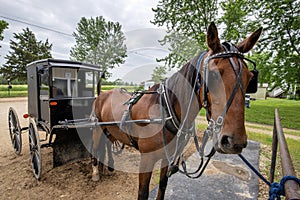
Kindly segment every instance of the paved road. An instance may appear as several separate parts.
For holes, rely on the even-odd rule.
[[[251,172],[249,168],[245,165],[237,155],[225,155],[216,153],[205,171],[204,175],[197,179],[190,179],[182,174],[178,173],[172,176],[169,180],[165,199],[168,200],[215,200],[219,199],[226,200],[252,200],[258,198],[258,179],[256,175]],[[243,150],[243,154],[257,169],[259,162],[259,143],[249,140],[247,148]],[[196,169],[199,159],[196,153],[188,159],[187,164],[191,169]],[[151,199],[155,199],[157,192],[157,187],[150,194]]]
[[[28,120],[27,120],[23,118],[23,114],[27,113],[27,98],[0,98],[0,142],[0,149],[2,153],[1,154],[2,156],[6,154],[6,153],[11,154],[13,149],[11,145],[10,136],[9,138],[8,121],[8,113],[9,107],[13,107],[16,111],[20,122],[21,127],[25,127],[28,126]],[[28,139],[29,138],[23,139],[25,143],[25,145]],[[1,160],[0,158],[0,162],[1,164]]]

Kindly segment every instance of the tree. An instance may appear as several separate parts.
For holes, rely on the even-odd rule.
[[[255,0],[211,0],[207,1],[183,0],[176,1],[172,0],[160,0],[156,8],[153,9],[155,14],[153,24],[166,27],[168,33],[161,42],[162,46],[166,44],[170,45],[170,54],[164,58],[157,61],[165,61],[165,65],[172,67],[180,66],[198,53],[199,49],[206,49],[205,38],[206,28],[209,22],[214,20],[225,30],[220,32],[222,40],[230,40],[234,43],[238,43],[243,38],[255,29],[261,25],[264,29],[264,33],[258,44],[252,52],[247,56],[257,61],[260,72],[259,76],[259,80],[266,81],[271,85],[284,87],[288,90],[291,87],[299,87],[300,81],[300,59],[299,55],[300,49],[299,39],[300,31],[300,1],[296,0],[289,0],[279,1],[267,0],[263,1]]]
[[[153,70],[152,79],[155,83],[158,83],[162,81],[165,77],[166,72],[166,68],[163,66],[158,66]]]
[[[165,64],[171,67],[179,67],[197,54],[201,50],[206,49],[206,45],[205,40],[206,29],[211,21],[213,21],[217,15],[217,0],[181,0],[177,1],[171,0],[160,0],[156,8],[152,9],[155,14],[153,24],[160,26],[166,26],[168,33],[165,37],[161,42],[162,45],[165,45],[166,43],[170,43],[170,54],[166,57],[158,61],[165,61]]]
[[[83,61],[87,62],[101,66],[106,73],[108,68],[112,69],[117,65],[121,64],[125,62],[126,53],[127,49],[124,43],[126,38],[124,34],[121,29],[123,27],[117,22],[106,22],[104,18],[101,16],[94,18],[87,19],[84,17],[82,17],[76,28],[76,32],[72,33],[76,41],[76,45],[70,50],[71,58],[79,61]]]
[[[7,29],[9,24],[5,21],[4,20],[0,20],[0,41],[2,41],[4,37],[3,38],[3,33],[5,29]],[[1,45],[0,47],[1,49]]]
[[[260,12],[257,21],[264,27],[265,37],[260,42],[260,48],[261,52],[265,52],[270,55],[268,60],[272,63],[272,67],[271,72],[275,78],[274,80],[275,86],[278,85],[288,90],[290,86],[294,87],[300,84],[300,59],[299,55],[300,49],[300,43],[299,39],[300,31],[300,2],[293,0],[276,1],[270,0],[266,0],[264,1],[259,1],[258,7],[264,12]]]
[[[48,58],[52,57],[50,52],[53,44],[49,44],[48,39],[43,43],[42,41],[37,41],[37,40],[33,32],[27,28],[22,30],[24,31],[18,34],[14,33],[14,37],[15,41],[10,39],[10,47],[12,51],[9,51],[9,56],[8,54],[5,58],[7,61],[0,70],[0,73],[2,73],[6,79],[10,79],[12,80],[17,79],[23,81],[27,79],[26,70],[26,65],[34,61],[41,59]]]
[[[221,38],[227,41],[230,41],[236,44],[243,38],[246,38],[247,35],[258,27],[258,23],[252,22],[254,21],[249,18],[255,16],[255,12],[256,10],[254,6],[251,6],[255,3],[254,1],[256,0],[224,0],[220,2],[220,6],[223,12],[224,12],[222,16],[217,20],[219,24],[224,24],[225,26],[224,31]]]

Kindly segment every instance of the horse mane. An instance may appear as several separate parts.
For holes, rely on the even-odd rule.
[[[174,108],[174,104],[180,100],[181,104],[183,101],[184,103],[182,104],[187,105],[190,99],[192,90],[187,90],[187,87],[182,87],[188,83],[192,89],[194,85],[196,80],[197,74],[197,70],[196,68],[197,62],[201,54],[200,54],[198,55],[192,59],[170,77],[164,81],[167,86],[167,91],[165,92],[169,92],[169,97],[170,97],[169,101]],[[153,95],[151,99],[151,102],[155,103],[159,103],[159,95]],[[157,91],[159,88],[160,84],[155,84],[148,90],[153,91]],[[198,90],[197,86],[193,92],[197,94]],[[173,92],[176,91],[176,94]]]

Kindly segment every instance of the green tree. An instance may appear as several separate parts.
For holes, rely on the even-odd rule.
[[[258,15],[257,21],[264,27],[265,37],[260,42],[261,51],[270,55],[268,60],[272,63],[272,67],[271,72],[274,77],[274,83],[288,90],[290,86],[294,87],[300,84],[300,59],[299,55],[300,49],[300,42],[299,38],[300,32],[300,1],[294,0],[275,1],[271,0],[266,0],[264,1],[259,1],[259,9],[263,11]]]
[[[224,31],[221,38],[227,41],[231,41],[236,44],[242,39],[246,37],[250,32],[257,29],[258,26],[259,25],[249,18],[255,16],[256,12],[255,13],[256,9],[253,5],[255,0],[224,0],[220,2],[220,6],[222,10],[223,14],[218,20],[217,20],[219,24],[224,24],[225,26]]]
[[[5,29],[7,29],[9,24],[5,21],[4,20],[0,20],[0,41],[2,41],[4,37],[3,38],[3,33]],[[1,45],[0,47],[1,49]]]
[[[166,66],[167,65],[170,67],[178,67],[180,66],[194,56],[201,50],[206,49],[206,45],[205,40],[206,29],[211,21],[213,21],[217,15],[217,0],[180,0],[176,1],[172,0],[159,0],[157,7],[152,9],[155,14],[153,24],[167,27],[168,34],[165,37],[161,42],[162,45],[165,45],[166,43],[170,44],[170,53],[167,57],[157,60],[160,61],[164,61]]]
[[[52,57],[50,52],[53,44],[49,44],[48,39],[43,43],[42,41],[37,41],[37,40],[33,32],[27,28],[22,30],[24,31],[18,34],[14,33],[14,37],[15,41],[10,39],[10,46],[11,50],[8,55],[5,56],[6,62],[0,70],[0,73],[2,73],[6,79],[10,79],[12,80],[17,79],[24,82],[27,78],[26,71],[26,65],[34,61],[41,59],[48,58]]]
[[[71,50],[71,59],[88,62],[94,64],[101,66],[107,75],[108,68],[112,69],[117,65],[121,64],[125,62],[126,53],[127,49],[124,43],[126,38],[124,34],[121,29],[123,27],[117,22],[113,22],[107,21],[102,16],[98,17],[89,19],[82,17],[76,28],[76,32],[72,33],[76,40],[76,44]]]
[[[165,79],[166,72],[166,68],[163,66],[158,66],[153,70],[152,79],[155,83],[159,83],[160,82],[164,79]]]

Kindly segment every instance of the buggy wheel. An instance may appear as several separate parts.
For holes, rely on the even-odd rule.
[[[121,154],[124,148],[125,144],[123,142],[122,144],[117,140],[115,140],[112,144],[111,149],[112,147],[112,152],[116,155],[117,155]]]
[[[41,175],[41,166],[42,168],[41,159],[40,143],[37,126],[34,120],[35,119],[30,118],[29,125],[29,138],[30,156],[31,164],[33,173],[35,177],[35,178],[39,180]]]
[[[9,109],[8,119],[9,125],[10,138],[11,138],[12,145],[14,149],[15,154],[20,155],[22,147],[21,126],[20,128],[20,125],[19,120],[16,112],[11,106]]]

